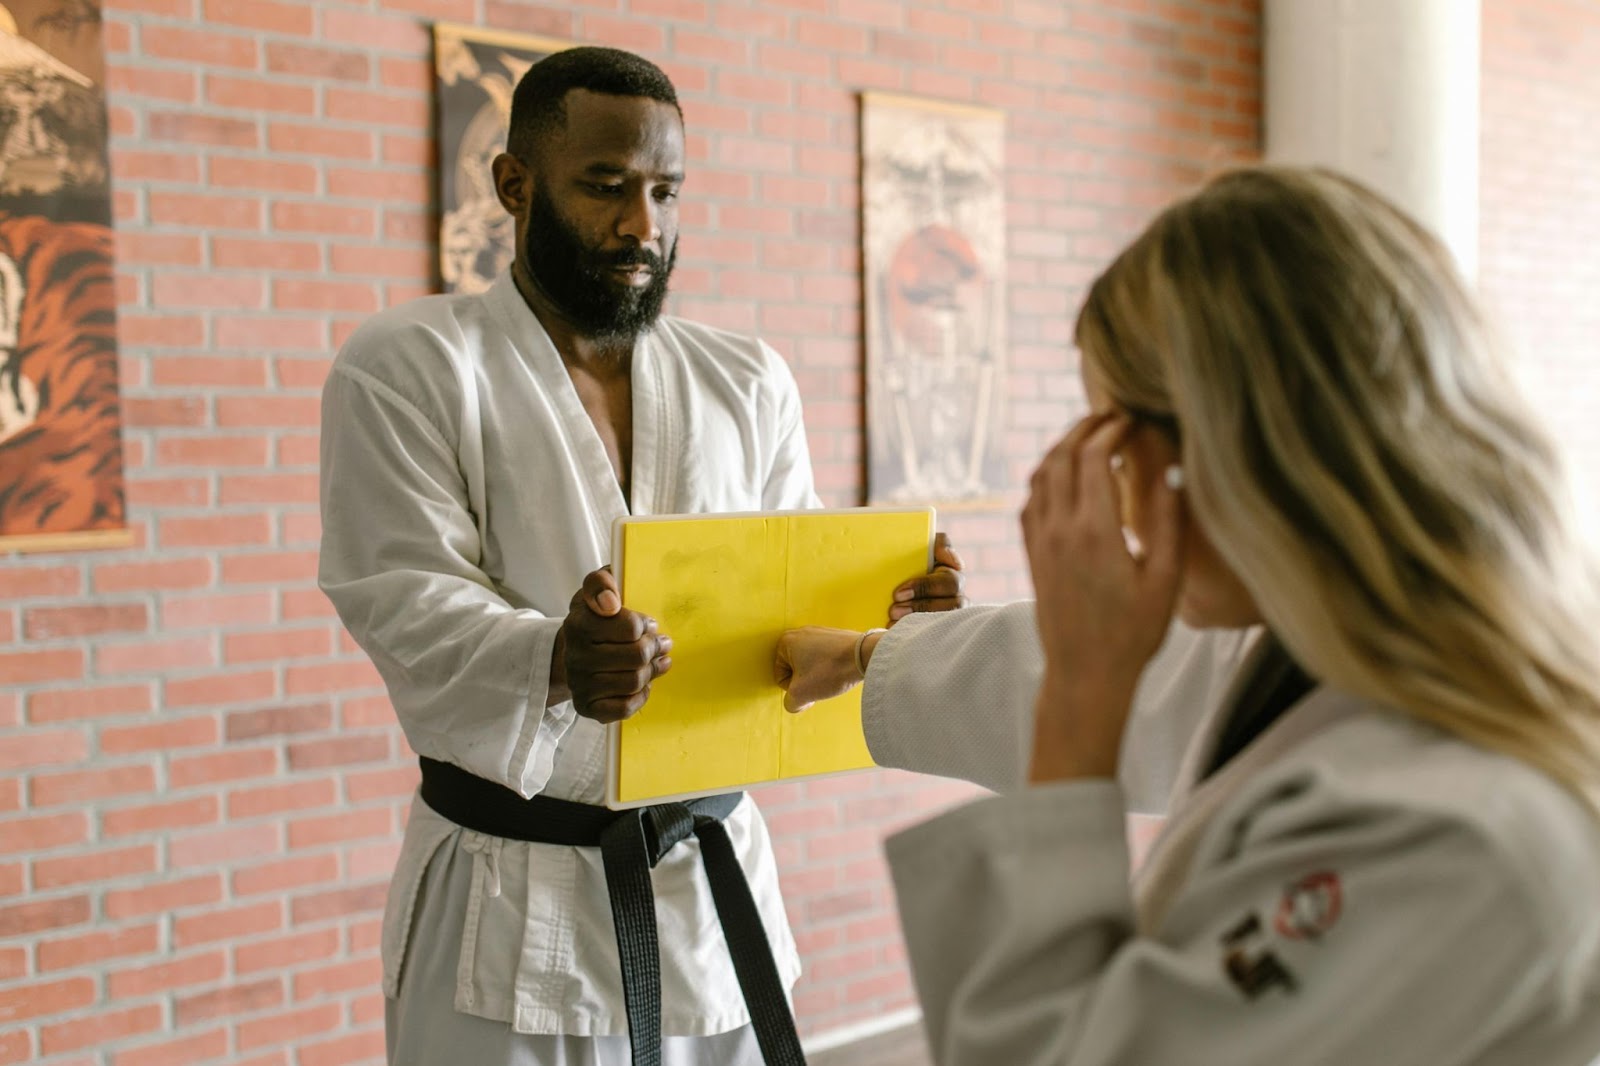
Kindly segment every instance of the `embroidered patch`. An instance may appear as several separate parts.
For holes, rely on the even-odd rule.
[[[1292,940],[1317,939],[1339,920],[1342,910],[1342,888],[1339,876],[1332,871],[1320,871],[1304,878],[1289,887],[1280,901],[1274,920],[1274,929],[1282,936]]]
[[[1223,968],[1230,981],[1250,999],[1255,1000],[1272,988],[1280,988],[1287,993],[1295,992],[1298,986],[1295,978],[1265,943],[1264,929],[1258,915],[1252,914],[1222,937],[1222,944],[1225,950]]]

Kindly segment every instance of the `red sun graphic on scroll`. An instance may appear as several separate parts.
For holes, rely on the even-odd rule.
[[[971,243],[961,234],[943,225],[927,225],[911,233],[897,247],[889,263],[886,280],[888,315],[893,332],[907,340],[913,352],[930,357],[942,353],[946,328],[937,312],[971,313],[983,298],[984,281],[982,265]]]

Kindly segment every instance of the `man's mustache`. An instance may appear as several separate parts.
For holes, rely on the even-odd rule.
[[[624,268],[644,266],[654,273],[661,273],[664,269],[664,261],[661,256],[647,249],[629,249],[600,257],[602,265],[608,268]]]

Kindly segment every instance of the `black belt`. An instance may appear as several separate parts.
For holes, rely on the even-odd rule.
[[[431,809],[460,826],[490,836],[536,843],[600,848],[618,944],[623,987],[634,1066],[659,1066],[661,1061],[660,954],[650,871],[670,849],[693,833],[698,838],[713,900],[766,1066],[804,1066],[804,1058],[786,996],[757,907],[723,822],[744,796],[738,793],[622,811],[541,796],[524,799],[512,790],[449,764],[421,757],[421,796]]]

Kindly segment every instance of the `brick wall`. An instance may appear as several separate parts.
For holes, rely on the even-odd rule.
[[[1577,463],[1581,488],[1587,492],[1591,520],[1600,515],[1600,421],[1593,410],[1600,394],[1600,144],[1600,5],[1590,0],[1483,0],[1481,285],[1522,357],[1534,398],[1559,431]]]
[[[376,679],[314,588],[317,394],[333,349],[367,313],[429,291],[432,273],[429,19],[444,19],[632,47],[664,61],[683,92],[692,161],[676,309],[708,321],[762,333],[791,359],[802,387],[821,490],[830,504],[858,503],[862,456],[856,90],[889,88],[1007,109],[1013,380],[1008,445],[1017,484],[1079,403],[1067,346],[1070,312],[1086,278],[1150,210],[1218,161],[1254,150],[1259,130],[1256,0],[599,0],[524,5],[504,0],[106,0],[133,549],[0,559],[0,1062],[155,1064],[219,1061],[327,1066],[381,1055],[378,919],[414,770]],[[885,829],[960,792],[886,773],[764,790],[808,973],[798,995],[803,1028],[813,1034],[882,1014],[911,1002],[877,845]],[[985,598],[1025,593],[1013,509],[948,518]]]

